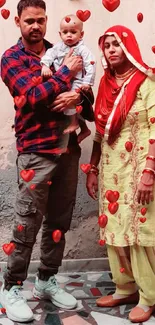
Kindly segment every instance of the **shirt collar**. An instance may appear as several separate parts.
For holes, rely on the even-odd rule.
[[[46,50],[52,47],[54,45],[48,41],[45,39],[44,38],[44,42]],[[21,39],[20,37],[17,43],[17,44],[21,50],[24,50],[25,48],[22,41],[22,37]]]

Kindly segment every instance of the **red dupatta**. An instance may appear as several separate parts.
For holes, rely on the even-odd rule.
[[[104,53],[104,38],[106,35],[115,36],[118,42],[125,54],[128,59],[137,69],[135,73],[120,87],[117,84],[114,77],[111,72],[103,53],[102,61],[105,72],[104,76],[101,79],[95,106],[95,117],[96,127],[99,133],[104,136],[105,140],[107,140],[109,144],[113,142],[117,137],[121,130],[122,125],[126,119],[127,115],[133,104],[135,100],[137,92],[140,86],[143,82],[147,76],[153,76],[153,70],[148,67],[143,61],[141,55],[137,42],[134,35],[131,30],[123,26],[113,26],[106,31],[104,35],[100,37],[99,41],[99,45]]]

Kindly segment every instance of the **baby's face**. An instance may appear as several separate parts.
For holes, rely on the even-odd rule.
[[[62,40],[65,44],[69,46],[73,46],[75,45],[82,39],[83,35],[83,31],[81,30],[81,26],[75,21],[71,19],[71,21],[69,23],[65,21],[65,19],[61,22],[60,29],[60,36]]]

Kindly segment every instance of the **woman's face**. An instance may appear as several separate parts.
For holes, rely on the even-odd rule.
[[[106,58],[106,59],[111,66],[115,68],[121,65],[127,61],[127,58],[124,53],[118,42],[114,36],[108,36],[105,38],[104,45],[104,54]]]

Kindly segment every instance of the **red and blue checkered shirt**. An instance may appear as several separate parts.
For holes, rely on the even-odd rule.
[[[62,113],[52,112],[52,109],[48,107],[60,93],[71,90],[71,77],[70,71],[66,66],[62,66],[51,78],[46,81],[43,81],[37,85],[35,83],[37,79],[41,74],[40,58],[25,48],[20,38],[17,44],[10,48],[3,54],[1,62],[1,75],[2,79],[8,88],[11,94],[16,100],[20,100],[21,96],[24,98],[25,102],[22,107],[19,105],[15,105],[16,114],[15,115],[15,129],[17,140],[17,149],[19,153],[29,153],[34,152],[49,154],[58,154],[64,151],[67,144],[68,136],[63,135],[63,131],[66,126],[66,121],[67,117]],[[47,49],[53,46],[44,39],[46,49]]]

